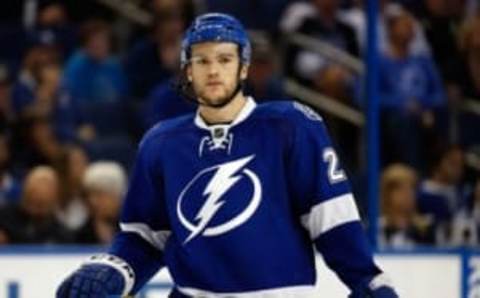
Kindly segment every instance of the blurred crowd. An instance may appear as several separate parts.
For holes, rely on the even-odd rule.
[[[244,86],[246,92],[258,101],[295,99],[285,91],[285,79],[291,79],[346,106],[363,111],[368,99],[363,94],[364,75],[315,51],[288,43],[288,35],[301,34],[326,43],[352,57],[362,60],[367,50],[365,0],[262,0],[254,1],[136,0],[126,1],[151,17],[141,22],[121,11],[92,0],[79,1],[27,0],[0,3],[0,201],[0,244],[49,243],[107,244],[116,231],[119,212],[137,142],[145,131],[158,121],[194,111],[196,106],[176,93],[182,32],[197,14],[208,11],[231,13],[240,19],[250,31],[253,51],[249,77]],[[378,13],[379,85],[381,120],[381,192],[380,244],[386,247],[411,247],[419,245],[455,246],[480,246],[480,135],[477,131],[480,125],[480,4],[475,0],[380,0]],[[365,209],[364,129],[321,110],[351,178],[361,209]]]

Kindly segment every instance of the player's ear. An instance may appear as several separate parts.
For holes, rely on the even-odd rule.
[[[249,64],[242,64],[240,72],[240,79],[242,80],[246,80],[248,76],[248,74]]]

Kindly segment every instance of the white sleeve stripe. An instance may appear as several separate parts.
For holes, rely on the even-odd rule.
[[[312,239],[315,239],[322,234],[336,227],[349,222],[360,220],[359,214],[352,194],[348,193],[328,200],[318,204],[313,207],[308,214],[301,216],[301,222],[305,228],[309,231]]]
[[[145,240],[151,244],[158,249],[163,251],[166,243],[171,233],[169,230],[162,230],[156,231],[152,230],[149,226],[143,223],[120,223],[120,227],[122,231],[127,232],[131,232],[136,233],[142,237]]]

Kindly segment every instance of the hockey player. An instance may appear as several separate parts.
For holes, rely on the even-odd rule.
[[[140,144],[121,218],[121,231],[114,240],[108,254],[93,257],[65,280],[57,290],[57,297],[105,297],[109,295],[134,294],[162,267],[168,267],[175,284],[170,297],[270,297],[322,297],[314,287],[316,276],[313,245],[323,256],[327,264],[351,290],[351,297],[391,298],[397,296],[380,269],[374,264],[347,179],[331,144],[322,118],[306,106],[292,102],[280,102],[257,105],[252,98],[244,96],[241,86],[246,77],[250,60],[250,44],[242,25],[231,16],[213,13],[199,16],[187,31],[182,44],[181,62],[185,76],[184,91],[194,95],[199,104],[197,113],[161,122],[147,133]]]

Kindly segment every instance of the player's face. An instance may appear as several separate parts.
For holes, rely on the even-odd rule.
[[[187,75],[189,80],[192,84],[195,94],[200,102],[209,106],[216,107],[220,107],[230,100],[240,81],[246,79],[247,73],[247,67],[241,65],[237,45],[233,43],[225,43],[207,42],[198,44],[192,46],[191,62],[187,70]]]

